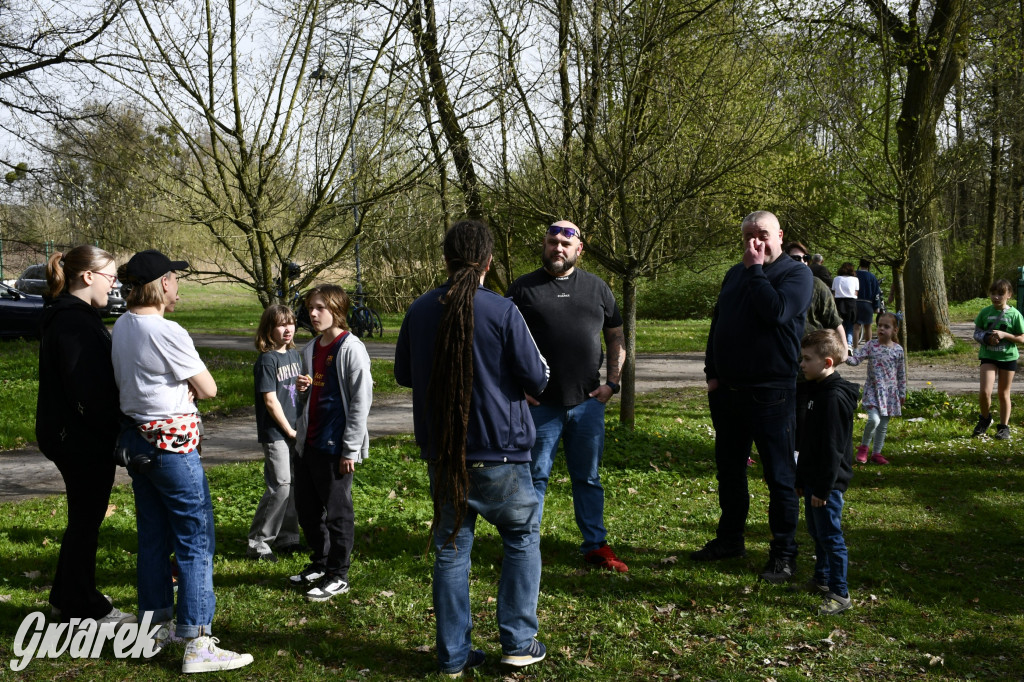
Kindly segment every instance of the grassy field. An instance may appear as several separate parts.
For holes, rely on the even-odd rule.
[[[639,396],[637,429],[629,432],[610,418],[602,478],[607,494],[606,521],[614,548],[631,566],[628,575],[591,571],[580,560],[567,475],[559,459],[548,493],[542,540],[544,566],[539,607],[540,639],[548,645],[548,660],[523,671],[502,670],[493,612],[501,561],[500,542],[490,525],[479,524],[472,578],[474,644],[489,654],[477,680],[795,680],[1020,679],[1024,674],[1024,583],[1019,540],[1024,530],[1024,478],[1016,444],[962,438],[972,401],[928,391],[912,393],[906,417],[924,416],[926,421],[893,420],[886,452],[893,465],[859,467],[847,496],[844,525],[850,550],[850,585],[856,608],[834,619],[817,616],[815,597],[755,581],[767,555],[766,494],[758,465],[751,469],[752,506],[748,531],[748,557],[710,565],[691,563],[686,556],[713,534],[717,515],[711,427],[702,390],[684,390]],[[408,437],[374,440],[368,462],[357,470],[354,488],[357,528],[351,594],[313,605],[285,586],[285,577],[303,567],[303,556],[268,565],[244,560],[245,534],[263,485],[259,463],[222,466],[209,471],[217,528],[215,632],[225,646],[254,654],[254,665],[223,677],[246,679],[415,680],[435,670],[430,556],[425,556],[431,510],[425,469]],[[6,521],[0,534],[0,657],[6,666],[16,628],[29,611],[44,610],[64,524],[63,496],[0,506]],[[122,609],[134,608],[135,539],[132,492],[124,486],[115,490],[98,557],[98,584]],[[166,651],[150,662],[116,661],[108,647],[102,660],[35,660],[19,678],[28,680],[89,679],[148,680],[177,679],[181,650]],[[810,539],[800,530],[799,580],[811,575]]]

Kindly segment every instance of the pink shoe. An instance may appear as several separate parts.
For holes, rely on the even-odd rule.
[[[856,461],[862,464],[866,463],[868,459],[869,450],[868,446],[862,444],[857,447],[856,452]]]
[[[882,465],[889,464],[889,461],[880,453],[873,453],[871,456],[871,462]]]

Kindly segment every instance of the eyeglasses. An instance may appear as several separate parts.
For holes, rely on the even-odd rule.
[[[790,254],[792,259],[798,262],[803,262],[805,263],[810,261],[810,257],[806,255]]]
[[[565,227],[552,224],[547,229],[547,235],[552,236],[563,235],[570,240],[574,237],[578,237],[582,238],[581,231],[575,227]]]
[[[90,271],[95,275],[99,275],[105,278],[107,278],[112,288],[118,284],[118,278],[114,275],[109,274],[96,271]]]

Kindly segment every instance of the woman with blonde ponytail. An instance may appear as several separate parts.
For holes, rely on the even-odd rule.
[[[41,452],[57,465],[66,485],[68,521],[49,598],[55,614],[65,621],[71,618],[91,618],[101,622],[118,622],[130,615],[114,607],[96,587],[96,560],[99,530],[107,510],[116,467],[112,455],[121,417],[111,358],[111,338],[97,310],[107,305],[107,297],[117,280],[113,255],[92,245],[82,245],[63,253],[53,253],[47,264],[48,295],[42,321],[42,337],[39,355],[39,387],[36,418],[36,435]]]
[[[540,509],[529,469],[535,430],[525,395],[540,395],[548,382],[548,368],[515,304],[482,286],[491,264],[493,241],[489,228],[481,222],[466,220],[456,223],[445,235],[443,250],[449,276],[448,282],[416,299],[405,315],[396,347],[394,374],[399,384],[412,387],[415,437],[428,468],[434,505],[433,530],[435,553],[433,589],[438,660],[441,673],[455,677],[484,663],[484,652],[472,649],[469,577],[476,519],[481,516],[495,526],[503,540],[504,556],[497,598],[497,616],[503,664],[520,667],[541,661],[546,647],[535,639],[538,629],[536,609],[541,569],[539,546]]]

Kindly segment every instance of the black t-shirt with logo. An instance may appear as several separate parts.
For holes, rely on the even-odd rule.
[[[301,358],[297,350],[290,349],[282,353],[272,351],[260,354],[254,367],[255,401],[258,441],[262,444],[286,439],[285,435],[268,411],[264,401],[263,393],[275,392],[286,419],[294,429],[297,416],[296,378],[301,374]]]
[[[623,326],[623,321],[613,294],[607,284],[596,276],[576,268],[567,276],[557,278],[542,268],[519,278],[512,284],[507,293],[520,310],[551,372],[549,383],[539,400],[547,405],[576,406],[588,399],[588,394],[600,386],[600,370],[603,363],[602,330]]]

